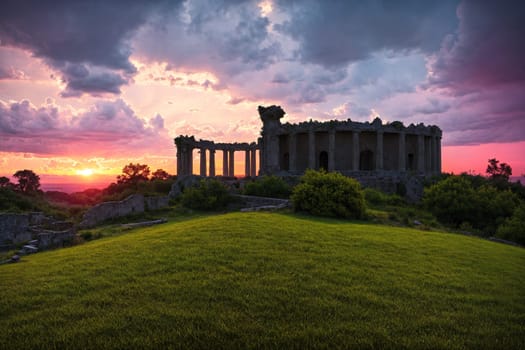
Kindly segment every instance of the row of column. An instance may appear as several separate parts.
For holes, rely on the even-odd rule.
[[[215,163],[215,149],[200,148],[200,176],[209,176],[211,177],[216,176]],[[256,155],[257,149],[255,148],[245,149],[245,176],[256,177]],[[234,177],[235,150],[229,149],[231,150],[222,150],[223,154],[223,176]],[[207,169],[207,151],[209,151],[210,158],[208,172]]]
[[[437,173],[441,173],[441,138],[438,136],[433,136],[427,139],[425,144],[425,135],[417,135],[418,139],[417,148],[417,171],[422,172],[426,172],[425,162],[425,158],[430,160],[430,170]],[[297,137],[294,132],[289,135],[289,169],[292,173],[297,171]],[[376,170],[383,170],[384,166],[383,162],[384,156],[383,152],[384,148],[383,143],[384,132],[377,131],[376,139],[375,166]],[[399,156],[398,163],[398,171],[407,171],[406,160],[406,135],[403,131],[399,133],[398,152]],[[360,149],[359,131],[354,131],[352,135],[352,171],[359,171]],[[308,134],[308,168],[315,169],[316,165],[315,132],[311,129]],[[335,171],[335,130],[330,130],[328,136],[329,136],[328,155],[328,171]]]

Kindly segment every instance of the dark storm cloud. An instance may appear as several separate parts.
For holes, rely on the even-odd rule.
[[[126,76],[135,73],[135,68],[129,60],[131,49],[129,41],[137,28],[142,25],[153,11],[162,10],[176,6],[176,1],[117,1],[75,1],[61,0],[49,1],[27,0],[8,0],[2,2],[0,14],[0,41],[2,45],[13,46],[28,50],[64,74],[64,80],[68,83],[66,95],[78,95],[84,93],[102,92],[119,93],[119,87],[127,82]],[[86,71],[89,67],[102,67],[109,70],[114,70],[113,74],[97,74],[93,75]]]
[[[520,84],[524,89],[525,79],[525,3],[521,1],[484,1],[464,0],[458,8],[458,15],[460,22],[458,30],[446,38],[432,65],[433,74],[430,81],[435,86],[452,88],[459,94],[473,92],[483,88],[494,87],[504,84]]]
[[[443,37],[454,30],[457,24],[455,12],[458,1],[422,1],[418,0],[396,1],[379,0],[367,1],[356,0],[352,1],[295,1],[283,0],[278,3],[290,15],[290,20],[276,27],[282,32],[290,35],[300,43],[298,54],[302,61],[319,64],[328,67],[341,66],[370,57],[372,53],[383,50],[401,51],[406,50],[420,50],[424,52],[431,52],[438,49]]]

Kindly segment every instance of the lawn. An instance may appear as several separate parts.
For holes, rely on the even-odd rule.
[[[381,348],[514,349],[525,348],[525,249],[495,243],[472,237],[404,228],[273,213],[231,213],[170,222],[158,226],[137,229],[70,248],[46,252],[26,257],[19,264],[0,265],[0,348],[120,349],[143,348],[217,349],[282,348]]]

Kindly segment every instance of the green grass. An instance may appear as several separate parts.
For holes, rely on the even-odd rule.
[[[525,347],[525,250],[459,235],[283,214],[253,213],[234,213],[197,218],[129,231],[124,234],[92,241],[83,245],[24,257],[23,262],[0,266],[0,348],[58,348],[62,349],[139,348],[214,348],[297,348],[376,348],[517,349]]]

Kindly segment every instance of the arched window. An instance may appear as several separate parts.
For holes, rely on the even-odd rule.
[[[329,170],[328,169],[328,153],[325,151],[321,151],[319,157],[319,169]]]
[[[365,150],[361,152],[360,151],[359,169],[365,171],[370,171],[375,169],[374,154],[371,150]]]

